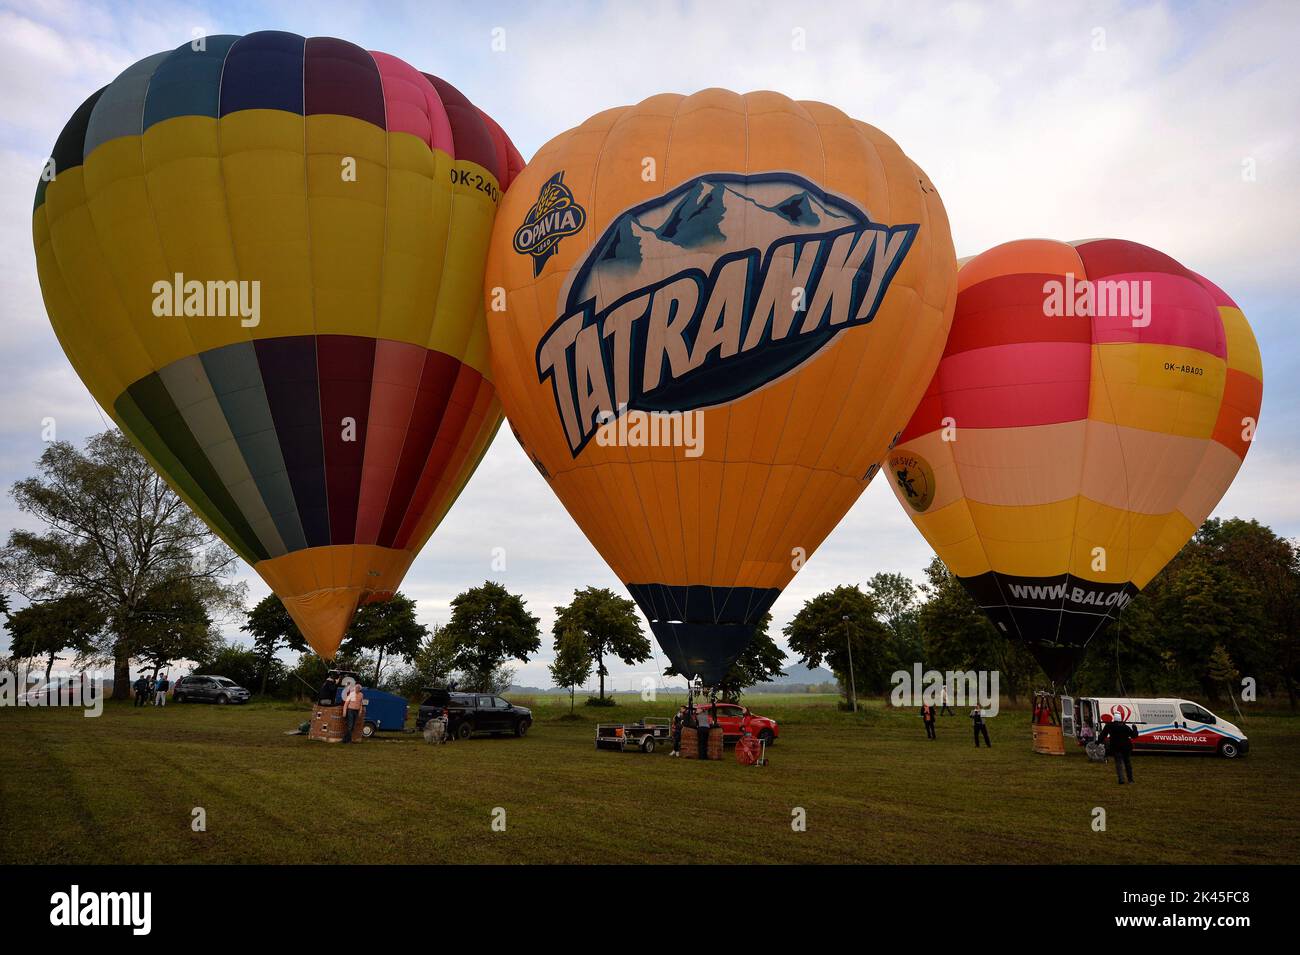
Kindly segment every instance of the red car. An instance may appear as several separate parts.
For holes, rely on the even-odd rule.
[[[755,737],[764,740],[768,746],[772,746],[779,735],[779,727],[775,720],[754,714],[746,707],[737,704],[720,702],[716,704],[716,722],[723,728],[725,742],[733,742],[742,737],[746,729]],[[710,711],[711,703],[695,703],[696,714]]]

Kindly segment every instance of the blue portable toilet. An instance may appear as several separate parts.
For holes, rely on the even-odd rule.
[[[402,731],[404,727],[409,705],[405,698],[391,693],[362,686],[365,703],[365,721],[362,731],[364,736],[369,737],[377,731]],[[342,705],[343,687],[336,690],[336,704]]]

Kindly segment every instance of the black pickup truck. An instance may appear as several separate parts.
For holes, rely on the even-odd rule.
[[[495,735],[507,733],[523,737],[533,722],[531,710],[511,704],[500,697],[493,694],[431,689],[418,709],[416,725],[422,731],[428,720],[440,717],[445,709],[448,716],[448,733],[452,738],[467,739],[476,733],[489,733]]]

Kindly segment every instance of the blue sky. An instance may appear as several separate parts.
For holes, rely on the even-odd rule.
[[[30,239],[31,198],[40,168],[66,118],[87,95],[136,60],[204,33],[245,33],[264,28],[341,37],[446,77],[503,124],[527,159],[543,142],[596,112],[665,91],[776,89],[793,97],[826,101],[886,131],[927,171],[945,200],[959,256],[1020,237],[1122,237],[1156,246],[1213,280],[1239,302],[1255,329],[1264,356],[1265,398],[1256,445],[1216,514],[1258,518],[1287,536],[1300,536],[1296,403],[1300,390],[1300,338],[1294,329],[1300,214],[1300,72],[1295,69],[1300,10],[1296,3],[698,3],[194,3],[35,1],[0,4],[0,405],[0,487],[26,475],[41,452],[41,419],[53,416],[61,438],[78,440],[106,424],[62,355],[41,306]],[[449,598],[490,576],[524,595],[547,629],[546,650],[517,673],[518,682],[546,686],[552,608],[585,584],[621,587],[504,430],[457,505],[415,563],[404,586],[428,624],[447,619]],[[891,569],[919,577],[930,550],[879,480],[866,492],[773,608],[779,628],[809,595]],[[0,497],[0,532],[28,523],[6,496]],[[254,572],[244,571],[255,600],[266,591]],[[506,570],[492,571],[494,548],[504,548]],[[620,686],[640,675],[618,665]],[[662,652],[641,673],[663,667]]]

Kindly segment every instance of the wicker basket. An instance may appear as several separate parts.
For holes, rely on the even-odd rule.
[[[313,709],[308,736],[314,740],[337,743],[342,741],[346,731],[346,714],[343,706],[324,707],[316,705]],[[365,719],[365,711],[364,706],[358,714],[352,736],[352,742],[361,742],[364,738],[363,730]]]
[[[688,759],[700,759],[699,734],[695,727],[683,726],[681,736],[681,757]],[[721,760],[723,756],[724,733],[720,726],[709,731],[707,747],[707,760]]]

